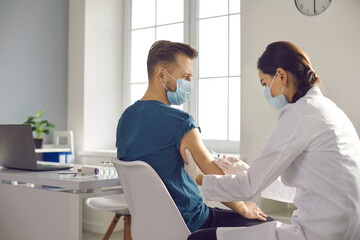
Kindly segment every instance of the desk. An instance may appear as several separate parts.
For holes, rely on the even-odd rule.
[[[35,172],[1,168],[0,166],[0,239],[18,239],[37,240],[41,239],[54,240],[82,240],[82,205],[85,199],[90,197],[116,194],[123,193],[118,178],[111,178],[107,179],[100,176],[81,178],[67,178],[60,177],[57,171]]]

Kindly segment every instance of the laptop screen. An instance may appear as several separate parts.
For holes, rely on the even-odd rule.
[[[37,163],[36,161],[35,150],[31,126],[22,124],[0,124],[0,165],[6,167],[10,168],[31,169],[36,169]]]

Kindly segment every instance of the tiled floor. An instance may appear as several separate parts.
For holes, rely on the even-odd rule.
[[[102,239],[104,235],[102,234],[92,233],[94,232],[83,231],[83,235],[82,239],[85,240],[102,240]],[[110,240],[123,240],[123,231],[116,231],[118,232],[113,232],[110,238]]]

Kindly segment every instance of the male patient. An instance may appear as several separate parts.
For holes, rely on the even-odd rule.
[[[192,87],[192,61],[197,57],[198,51],[186,44],[167,41],[157,41],[152,46],[148,54],[147,65],[149,85],[144,96],[124,111],[118,123],[116,145],[118,158],[125,161],[141,160],[151,165],[163,181],[184,219],[190,231],[193,232],[199,229],[209,228],[239,226],[249,226],[261,223],[266,220],[266,216],[256,204],[251,202],[238,202],[224,203],[234,211],[207,207],[203,202],[197,186],[185,171],[184,166],[187,162],[185,149],[189,149],[196,163],[204,174],[212,174],[223,175],[223,171],[213,163],[213,158],[204,145],[201,138],[199,127],[190,114],[170,106],[171,105],[180,105],[187,101],[191,93]]]

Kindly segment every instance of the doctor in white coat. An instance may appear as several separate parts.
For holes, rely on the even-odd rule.
[[[275,221],[252,227],[244,228],[217,228],[216,235],[218,240],[267,239],[305,239],[314,240],[318,239],[335,240],[341,239],[352,240],[360,240],[360,145],[359,138],[353,125],[344,112],[340,109],[329,99],[323,96],[318,86],[320,79],[311,67],[310,61],[306,54],[296,46],[287,42],[276,42],[269,45],[258,61],[258,67],[260,82],[265,88],[264,95],[270,105],[280,110],[277,124],[266,146],[257,159],[252,164],[248,170],[235,175],[227,175],[221,176],[213,175],[199,176],[197,180],[201,184],[206,199],[217,201],[246,201],[251,199],[266,188],[280,176],[284,184],[296,189],[293,201],[297,209],[293,213],[291,220],[292,224],[285,224]],[[202,239],[199,233],[197,238],[190,239]],[[347,84],[343,80],[338,84]]]

